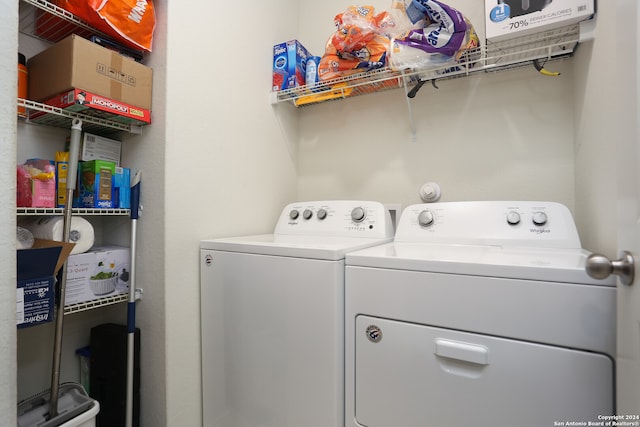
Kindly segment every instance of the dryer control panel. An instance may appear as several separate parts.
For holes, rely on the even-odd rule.
[[[283,210],[276,225],[274,235],[334,236],[384,238],[394,237],[394,226],[390,209],[381,203],[372,201],[356,201],[335,200],[331,201],[318,201],[298,202],[287,205]]]
[[[576,249],[582,248],[572,214],[565,205],[554,202],[518,201],[475,201],[473,202],[452,202],[409,205],[402,213],[395,238],[396,242],[444,243],[455,244],[538,247]]]

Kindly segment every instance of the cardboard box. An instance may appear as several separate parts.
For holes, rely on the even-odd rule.
[[[309,52],[301,43],[296,40],[293,40],[275,45],[273,51],[273,70],[272,87],[273,91],[283,90],[305,85],[306,66],[307,60],[310,56]]]
[[[84,133],[81,147],[79,160],[85,161],[98,160],[105,160],[113,162],[119,167],[121,156],[121,141],[116,140],[88,133]]]
[[[42,103],[68,111],[81,113],[104,119],[126,124],[141,125],[151,123],[151,114],[150,110],[137,107],[92,93],[83,89],[73,89],[59,94],[43,101]],[[29,116],[31,122],[47,124],[50,116],[48,112],[34,111]],[[54,122],[57,121],[59,116],[53,115]]]
[[[36,101],[43,101],[51,97],[74,88],[80,88],[95,94],[144,109],[151,109],[152,83],[152,69],[76,35],[71,35],[28,60],[30,98]]]
[[[523,36],[569,25],[591,18],[595,11],[595,0],[505,0],[501,1],[495,0],[485,0],[485,13],[486,39],[492,41],[498,41],[510,38]]]
[[[128,288],[130,277],[130,248],[112,245],[93,248],[90,252],[71,255],[67,263],[67,274],[65,306],[81,303],[105,297],[128,293]]]
[[[80,171],[78,179],[79,197],[79,207],[90,208],[114,208],[115,204],[113,190],[113,183],[115,172],[115,163],[102,160],[93,160],[80,163]]]
[[[66,243],[36,239],[32,249],[17,250],[17,291],[16,296],[17,304],[16,313],[17,327],[22,328],[52,321],[53,315],[55,288],[55,276],[68,257],[74,245],[73,243]]]

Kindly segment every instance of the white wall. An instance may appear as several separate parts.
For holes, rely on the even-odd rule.
[[[0,426],[16,426],[16,384],[17,380],[16,369],[16,280],[15,209],[16,102],[17,62],[17,49],[18,7],[17,2],[10,0],[0,0],[0,35],[0,52],[4,52],[0,57],[0,121],[0,182],[4,183],[0,192],[0,215],[3,219],[0,229],[0,275],[3,279],[0,283],[0,363],[2,367],[0,371]]]
[[[617,259],[617,233],[616,212],[614,208],[617,204],[616,177],[616,145],[613,139],[618,134],[613,127],[615,110],[613,106],[618,104],[615,88],[616,40],[617,33],[616,8],[599,7],[594,40],[579,49],[574,62],[576,73],[574,84],[576,88],[574,101],[576,120],[575,156],[576,168],[576,207],[575,214],[584,247],[604,254],[613,259]]]
[[[200,357],[199,243],[201,239],[222,236],[270,232],[283,205],[297,198],[297,128],[294,111],[278,111],[269,104],[273,44],[295,38],[298,31],[298,6],[294,0],[279,0],[268,2],[226,2],[192,1],[187,8],[183,2],[167,3],[168,28],[166,68],[166,139],[164,183],[158,197],[164,197],[164,263],[154,266],[165,271],[165,324],[166,339],[164,349],[154,346],[155,351],[166,351],[166,425],[201,425],[200,383]],[[145,398],[145,402],[159,410],[161,405]],[[145,419],[145,426],[157,425]]]

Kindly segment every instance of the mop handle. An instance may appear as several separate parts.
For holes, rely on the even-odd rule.
[[[132,220],[134,219],[137,220],[139,216],[140,198],[140,189],[141,175],[141,171],[137,171],[134,176],[131,183],[131,211],[130,215]]]
[[[132,180],[131,185],[131,206],[130,210],[131,222],[131,255],[130,276],[129,295],[127,309],[127,366],[126,389],[126,427],[132,427],[133,423],[133,388],[134,366],[135,328],[135,310],[136,306],[135,297],[135,288],[136,266],[135,260],[137,249],[137,221],[139,216],[140,200],[141,172],[137,171]]]
[[[59,290],[59,297],[55,305],[56,314],[55,319],[54,344],[53,353],[51,387],[51,396],[49,404],[49,419],[56,417],[58,413],[59,387],[63,330],[63,326],[67,272],[67,261],[65,260],[62,269]],[[67,181],[66,186],[67,194],[67,198],[64,209],[63,236],[62,242],[69,242],[72,213],[72,202],[77,174],[79,151],[82,127],[82,121],[76,118],[72,121],[71,132]]]

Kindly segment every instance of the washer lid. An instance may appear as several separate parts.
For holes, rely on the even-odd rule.
[[[611,278],[603,280],[593,279],[586,274],[585,267],[586,259],[590,253],[582,249],[575,249],[524,247],[509,247],[482,245],[431,244],[425,243],[393,242],[387,244],[349,253],[346,256],[346,265],[402,270],[521,279],[611,286],[615,286],[615,279]]]
[[[284,207],[275,226],[273,234],[255,235],[201,241],[201,249],[208,249],[269,255],[330,260],[343,260],[346,252],[360,249],[392,241],[394,234],[394,225],[389,208],[379,202],[358,200],[323,200],[292,203]]]
[[[264,235],[243,236],[201,241],[201,249],[217,250],[233,252],[267,255],[316,259],[325,260],[343,260],[347,252],[370,247],[392,241],[391,237],[385,238],[363,238],[327,236],[308,236],[268,234]]]

